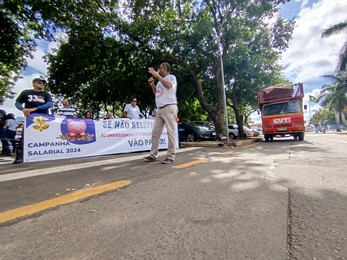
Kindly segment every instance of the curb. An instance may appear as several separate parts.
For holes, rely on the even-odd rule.
[[[240,140],[233,142],[232,141],[232,146],[237,147],[247,145],[258,142],[260,142],[264,139],[260,138],[250,138],[248,139]]]
[[[183,148],[188,147],[230,147],[230,146],[234,147],[238,147],[249,144],[262,141],[262,138],[251,138],[247,139],[237,139],[233,141],[228,143],[225,141],[210,141],[190,142],[181,142],[181,145]]]

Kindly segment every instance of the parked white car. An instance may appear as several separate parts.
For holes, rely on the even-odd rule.
[[[228,131],[229,139],[235,139],[239,137],[239,135],[237,125],[228,125]]]
[[[238,126],[236,125],[229,125],[228,128],[229,138],[231,139],[238,138],[239,136],[238,130]],[[255,129],[252,129],[245,126],[243,126],[244,133],[245,133],[247,137],[254,137],[259,136],[260,132]]]
[[[256,137],[260,135],[259,131],[255,129],[246,127],[245,125],[243,128],[245,133],[247,136],[248,137]]]

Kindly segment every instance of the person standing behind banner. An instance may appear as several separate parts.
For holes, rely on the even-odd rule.
[[[22,111],[25,116],[30,116],[30,112],[49,114],[49,109],[53,106],[52,99],[50,93],[44,91],[44,86],[47,82],[41,78],[34,78],[32,81],[33,89],[23,90],[19,95],[16,100],[15,106],[18,110]],[[13,163],[15,164],[23,162],[23,142],[24,132],[25,126],[22,132],[22,136],[17,147],[16,152],[16,158]]]
[[[5,127],[6,123],[7,115],[6,111],[0,109],[0,138],[2,146],[1,155],[10,155],[11,151],[9,147],[9,144],[7,138],[7,131]]]
[[[148,81],[155,96],[157,110],[155,118],[154,125],[152,132],[152,144],[150,152],[150,155],[144,158],[146,162],[154,162],[158,160],[159,141],[165,127],[166,127],[168,136],[168,147],[166,159],[161,162],[164,164],[169,164],[175,162],[175,151],[177,122],[176,121],[178,110],[176,93],[177,89],[177,81],[175,76],[171,74],[171,66],[167,62],[163,62],[157,71],[151,67],[147,70],[153,76]],[[157,85],[153,82],[155,77],[158,81]]]
[[[131,103],[127,104],[124,109],[123,114],[123,115],[125,118],[136,119],[141,119],[143,117],[138,106],[137,105],[137,100],[134,96],[131,100]]]
[[[147,119],[155,119],[156,112],[155,108],[154,110],[151,110],[148,115]]]
[[[87,119],[93,119],[90,111],[86,111],[84,115],[84,118]]]
[[[57,112],[56,114],[60,116],[75,117],[77,116],[75,108],[71,107],[67,99],[65,99],[61,101],[61,103],[62,107],[58,108]]]
[[[111,113],[109,112],[107,112],[104,117],[104,120],[113,119],[113,117]]]
[[[10,142],[11,142],[12,146],[12,151],[9,155],[14,156],[16,151],[16,141],[15,137],[16,135],[17,125],[14,114],[13,113],[9,113],[5,122],[5,126],[4,127],[7,131],[7,137]]]

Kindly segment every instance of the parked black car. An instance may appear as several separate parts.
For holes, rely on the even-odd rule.
[[[178,125],[178,130],[180,141],[186,141],[190,142],[204,140],[216,140],[217,136],[214,128],[212,127],[206,126],[192,122],[179,122]]]

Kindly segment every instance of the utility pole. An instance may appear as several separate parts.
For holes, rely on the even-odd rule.
[[[220,59],[221,73],[223,89],[224,106],[225,122],[226,128],[226,132],[227,144],[229,143],[228,124],[227,104],[226,99],[226,94],[224,77],[224,73],[223,56],[223,47],[221,44],[221,37],[224,23],[227,16],[229,12],[229,8],[226,12],[225,16],[223,18],[218,35],[218,43]]]

